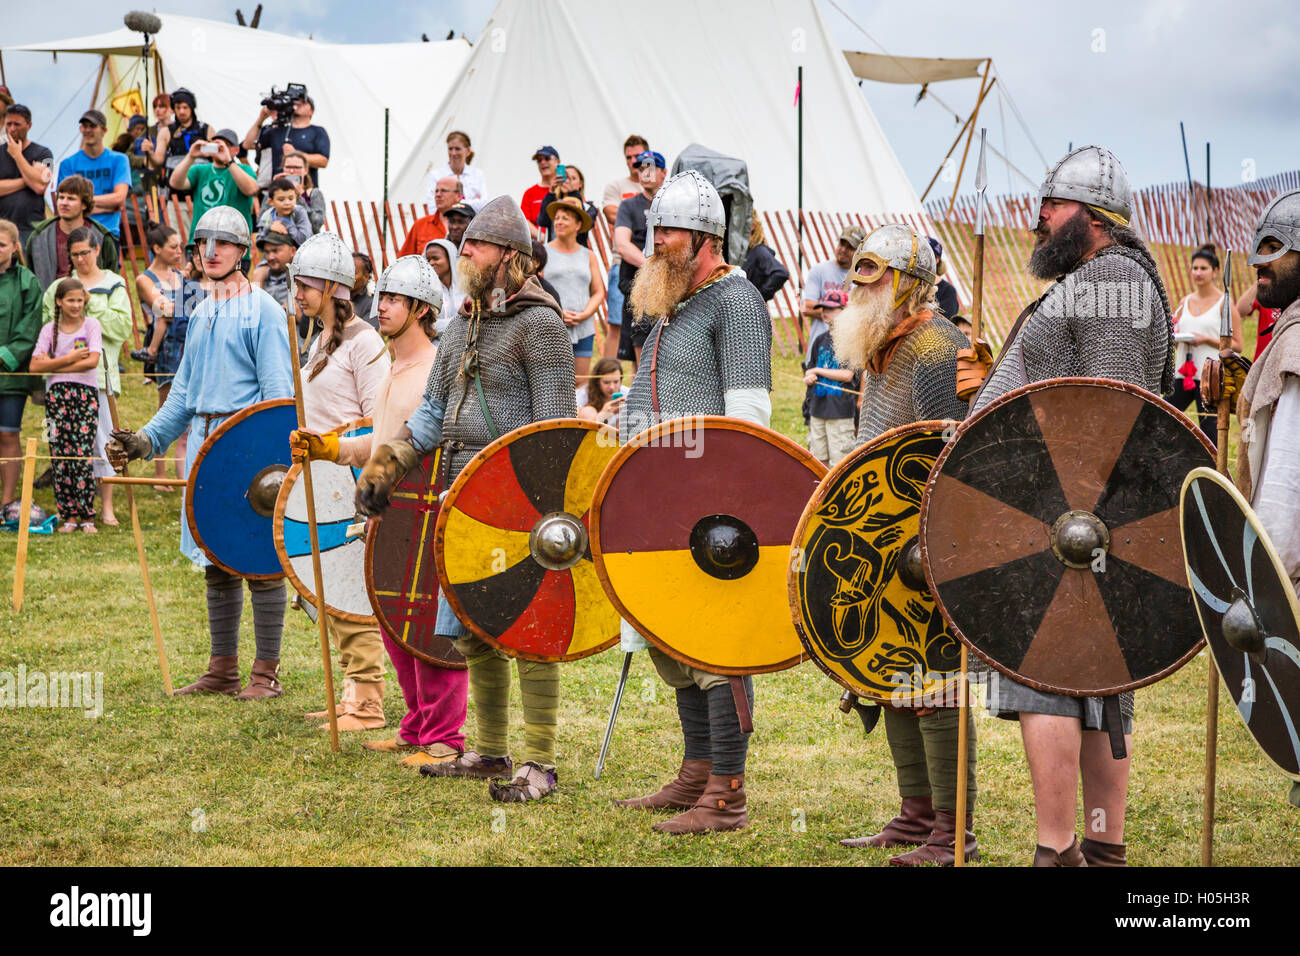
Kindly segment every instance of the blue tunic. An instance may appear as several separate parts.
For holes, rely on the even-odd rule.
[[[286,314],[270,295],[257,287],[228,300],[210,295],[195,308],[189,319],[185,350],[165,403],[141,432],[149,436],[156,454],[160,454],[187,430],[186,475],[190,472],[194,458],[207,434],[231,414],[264,400],[293,397],[292,371]],[[200,567],[211,564],[191,536],[187,520],[181,519],[181,552]],[[209,422],[202,415],[219,416]]]

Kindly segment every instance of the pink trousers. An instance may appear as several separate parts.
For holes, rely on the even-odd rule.
[[[468,671],[437,667],[411,655],[399,644],[384,633],[384,643],[395,670],[408,710],[400,722],[399,735],[406,742],[424,746],[440,743],[463,752],[465,739],[462,731],[467,715]]]

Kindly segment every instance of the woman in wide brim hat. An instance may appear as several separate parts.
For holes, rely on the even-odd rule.
[[[575,197],[567,196],[550,202],[546,207],[547,217],[554,223],[556,209],[565,209],[574,213],[579,219],[578,235],[583,235],[590,231],[594,225],[594,221],[579,199]]]

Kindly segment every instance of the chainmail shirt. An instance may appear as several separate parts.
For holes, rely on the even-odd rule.
[[[973,409],[977,410],[1017,387],[1037,381],[1068,376],[1096,377],[1131,383],[1158,395],[1168,392],[1173,383],[1174,344],[1172,337],[1172,312],[1153,260],[1145,251],[1112,244],[1050,287],[1001,356]]]
[[[485,399],[499,434],[493,435],[483,414],[474,381],[462,371],[470,322],[464,312],[456,314],[438,340],[439,350],[424,393],[424,402],[443,406],[441,439],[465,443],[451,455],[448,474],[454,478],[476,453],[500,435],[540,420],[576,417],[573,353],[567,330],[555,309],[542,305],[530,305],[511,314],[483,312],[478,340],[479,370]]]
[[[760,294],[739,269],[701,289],[678,305],[671,318],[656,320],[642,353],[639,371],[628,392],[619,426],[621,442],[658,422],[689,416],[725,414],[725,393],[731,389],[772,388],[771,359],[772,330],[770,316]],[[651,391],[651,366],[653,363],[660,414],[655,415]]]
[[[863,373],[863,396],[856,444],[861,445],[888,430],[919,421],[950,419],[959,421],[967,417],[968,403],[956,396],[956,352],[970,346],[966,337],[947,319],[936,315],[906,335],[898,345],[886,370],[878,375],[866,369]]]

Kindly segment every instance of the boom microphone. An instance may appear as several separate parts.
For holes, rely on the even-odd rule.
[[[160,32],[162,23],[159,17],[151,13],[139,11],[131,11],[124,16],[124,24],[130,30],[144,34],[155,35]]]

